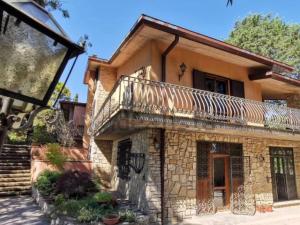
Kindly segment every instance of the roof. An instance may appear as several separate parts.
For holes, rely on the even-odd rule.
[[[119,47],[115,52],[110,59],[101,59],[97,57],[93,56],[90,57],[90,60],[99,62],[105,64],[110,64],[117,58],[120,53],[121,48],[127,44],[127,43],[134,34],[143,25],[145,25],[171,34],[178,35],[183,38],[184,38],[200,43],[234,54],[262,63],[269,66],[273,66],[274,64],[283,68],[289,71],[293,71],[294,69],[293,67],[287,64],[265,57],[251,52],[216,39],[187,29],[152,17],[146,15],[142,15],[137,21]]]
[[[86,105],[86,103],[78,102],[71,101],[67,101],[64,100],[59,102],[61,105],[74,105],[81,106],[85,107]]]
[[[141,37],[149,39],[159,37],[152,34],[156,30],[161,32],[160,34],[166,41],[166,34],[173,36],[178,34],[182,41],[186,39],[185,44],[190,45],[194,43],[193,47],[201,45],[204,50],[210,49],[214,49],[216,53],[224,52],[236,60],[242,60],[252,63],[253,67],[261,65],[266,67],[266,71],[270,71],[273,68],[279,68],[283,71],[289,73],[295,69],[292,66],[251,52],[216,39],[190,30],[164,21],[146,15],[142,15],[133,26],[129,33],[115,52],[110,59],[101,59],[94,55],[89,57],[88,67],[93,64],[117,67],[120,61],[122,52],[127,58],[129,54],[125,51],[130,47],[130,43],[134,38],[141,39]],[[299,82],[293,79],[287,78],[289,83],[293,85],[299,86]],[[87,83],[87,77],[89,73],[87,68],[84,79],[84,83]],[[147,28],[149,29],[139,36],[142,36],[137,38],[137,34],[141,32]],[[285,80],[285,76],[279,74],[275,77]],[[140,46],[134,46],[134,50]],[[275,79],[274,76],[268,78]]]

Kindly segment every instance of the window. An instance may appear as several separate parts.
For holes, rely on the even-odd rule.
[[[220,76],[196,70],[193,70],[193,86],[194,88],[208,91],[238,97],[243,98],[245,97],[244,90],[244,83],[241,81],[234,80],[230,79]]]
[[[128,180],[130,177],[129,178],[130,168],[130,156],[131,152],[132,142],[129,138],[118,143],[117,161],[118,173],[118,177],[124,180]]]

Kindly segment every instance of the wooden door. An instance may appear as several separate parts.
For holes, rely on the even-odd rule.
[[[229,207],[230,201],[230,191],[229,160],[229,155],[224,155],[212,154],[211,159],[212,157],[213,167],[213,192],[214,200],[215,204],[218,209],[227,208]]]

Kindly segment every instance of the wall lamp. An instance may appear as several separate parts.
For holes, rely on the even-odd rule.
[[[181,79],[184,75],[186,71],[187,67],[183,62],[179,67],[180,70],[179,75],[179,82]]]

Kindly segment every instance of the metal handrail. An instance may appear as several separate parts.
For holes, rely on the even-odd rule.
[[[94,118],[93,130],[97,130],[101,127],[114,115],[121,109],[124,109],[136,112],[160,115],[175,116],[197,119],[214,120],[231,123],[265,127],[276,129],[283,129],[300,130],[300,110],[291,108],[284,106],[235,97],[192,88],[168,83],[126,76],[122,76],[115,85]]]

